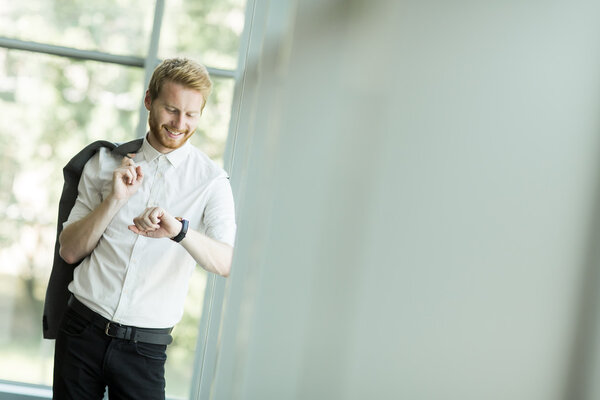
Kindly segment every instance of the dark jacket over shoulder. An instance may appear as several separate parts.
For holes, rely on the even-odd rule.
[[[67,219],[78,195],[78,185],[84,167],[88,160],[102,147],[106,147],[124,157],[127,153],[136,153],[141,147],[143,139],[137,139],[120,145],[107,141],[96,141],[87,146],[71,159],[63,169],[64,183],[59,205],[56,240],[55,244],[53,265],[46,293],[43,316],[43,337],[47,339],[55,339],[58,331],[59,324],[66,309],[70,293],[67,288],[69,283],[73,280],[73,270],[81,261],[74,264],[69,264],[60,257],[59,252],[60,245],[58,239],[63,228],[63,224]]]

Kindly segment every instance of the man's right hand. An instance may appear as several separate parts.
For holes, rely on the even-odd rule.
[[[136,166],[134,161],[135,153],[131,153],[124,157],[119,167],[113,171],[113,175],[112,194],[116,200],[125,200],[132,196],[139,188],[143,180],[143,174],[140,166]]]

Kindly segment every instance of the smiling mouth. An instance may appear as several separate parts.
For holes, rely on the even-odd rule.
[[[179,132],[174,130],[168,129],[170,128],[165,127],[165,129],[167,132],[169,136],[169,137],[173,138],[177,138],[184,135],[185,132]]]

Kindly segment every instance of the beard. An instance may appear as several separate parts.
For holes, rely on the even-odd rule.
[[[148,122],[150,130],[150,135],[153,141],[159,142],[157,144],[164,148],[170,150],[168,151],[174,150],[184,145],[190,137],[194,134],[195,130],[190,132],[191,131],[184,131],[181,136],[182,137],[174,138],[169,137],[166,131],[166,128],[170,128],[171,131],[178,131],[178,130],[169,126],[165,125],[161,125],[153,118],[153,114],[152,109],[149,114]]]

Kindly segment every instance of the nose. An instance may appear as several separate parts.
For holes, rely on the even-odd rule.
[[[185,124],[185,118],[183,114],[179,113],[176,115],[175,115],[172,122],[175,129],[182,130]]]

